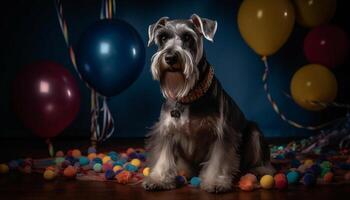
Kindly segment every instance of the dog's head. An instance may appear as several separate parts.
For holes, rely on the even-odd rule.
[[[199,78],[200,71],[199,73],[198,65],[203,55],[203,38],[204,38],[212,42],[217,28],[217,22],[209,19],[202,18],[195,14],[193,14],[189,20],[171,20],[167,17],[162,17],[155,23],[149,26],[148,32],[149,36],[148,47],[154,42],[158,46],[158,50],[152,57],[151,71],[152,75],[155,80],[160,80],[162,93],[165,98],[170,98],[174,100],[179,99],[186,96],[195,85]]]

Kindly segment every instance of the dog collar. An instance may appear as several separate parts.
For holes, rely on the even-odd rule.
[[[186,96],[182,98],[177,100],[177,102],[184,104],[192,103],[193,102],[204,96],[210,87],[213,81],[214,73],[214,71],[212,67],[210,65],[207,70],[206,76],[204,77],[202,81],[201,81],[192,89],[190,91]]]

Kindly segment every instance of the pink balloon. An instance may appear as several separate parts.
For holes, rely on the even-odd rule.
[[[325,25],[313,29],[308,33],[304,41],[304,53],[306,57],[309,62],[315,64],[320,64],[329,67],[334,67],[340,64],[344,63],[348,55],[349,46],[349,42],[347,34],[343,30],[336,26],[332,25]]]
[[[41,137],[48,138],[54,137],[64,130],[76,117],[80,107],[80,94],[79,89],[73,76],[69,72],[69,71],[59,64],[49,61],[44,61],[32,64],[25,67],[19,72],[14,82],[13,89],[13,102],[14,110],[25,126],[33,131],[37,135]]]

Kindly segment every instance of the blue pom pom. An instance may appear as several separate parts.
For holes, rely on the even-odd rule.
[[[182,185],[186,184],[187,181],[185,177],[183,176],[176,176],[175,178],[177,185],[181,186]]]
[[[97,158],[99,157],[95,158],[92,160],[93,164],[100,163],[98,164],[102,164],[103,163],[101,158]]]
[[[298,182],[299,178],[299,173],[296,171],[292,171],[287,174],[287,179],[289,184],[294,184]]]
[[[65,160],[67,160],[73,165],[77,162],[78,162],[80,161],[72,156],[66,156]]]
[[[114,154],[110,155],[111,160],[113,161],[117,161],[119,158],[119,156]]]
[[[15,160],[13,160],[9,162],[8,165],[11,170],[14,170],[18,168],[19,166],[17,161]]]
[[[79,162],[81,166],[85,166],[89,164],[89,159],[87,157],[83,156],[82,155],[79,159]]]
[[[118,165],[123,166],[126,162],[126,160],[122,159],[121,159],[117,160],[117,161],[113,163],[113,166]]]
[[[135,166],[129,163],[129,164],[126,165],[125,169],[128,171],[132,172],[136,172],[138,169],[139,168]]]
[[[314,175],[311,173],[306,173],[303,178],[303,181],[304,185],[308,186],[312,186],[316,184],[317,181],[315,175]]]
[[[199,187],[201,182],[201,179],[198,177],[192,177],[190,181],[191,186],[195,187]]]
[[[97,152],[95,147],[92,147],[92,146],[88,148],[88,154],[92,153],[96,153]]]
[[[135,152],[133,152],[128,155],[129,160],[136,158],[138,158],[138,154]]]
[[[114,179],[116,174],[115,174],[113,170],[106,170],[105,174],[105,178],[108,180],[113,180]]]
[[[137,158],[144,162],[146,159],[146,157],[144,153],[138,153]]]

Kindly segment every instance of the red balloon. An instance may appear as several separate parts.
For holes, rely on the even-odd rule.
[[[25,126],[33,131],[37,135],[41,137],[48,138],[54,137],[62,131],[75,119],[80,108],[80,91],[73,76],[62,65],[49,61],[44,61],[25,66],[18,74],[13,85],[13,104],[14,110]]]
[[[315,64],[320,64],[329,67],[334,67],[337,65],[344,63],[348,55],[349,45],[349,41],[347,35],[343,30],[336,26],[332,25],[324,25],[326,26],[321,26],[313,29],[308,33],[304,41],[304,53],[306,57],[309,62]]]

